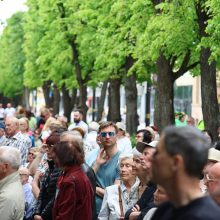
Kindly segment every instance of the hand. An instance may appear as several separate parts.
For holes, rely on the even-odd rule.
[[[105,190],[104,189],[100,187],[96,187],[96,194],[100,196],[101,197],[105,196],[104,195]]]
[[[96,163],[100,165],[106,163],[109,158],[106,154],[104,148],[102,148],[99,153],[96,160]]]
[[[42,145],[40,149],[40,153],[44,154],[45,153],[47,152],[47,146],[46,148],[47,145],[46,144],[42,144]]]
[[[132,212],[139,212],[140,210],[140,208],[138,204],[137,204],[132,208]]]
[[[136,220],[140,214],[140,211],[135,211],[131,212],[131,214],[129,216],[129,220]]]
[[[34,215],[34,220],[43,220],[41,216],[39,215]]]

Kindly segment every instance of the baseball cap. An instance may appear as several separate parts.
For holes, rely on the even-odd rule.
[[[156,148],[157,145],[159,141],[153,141],[149,143],[143,142],[137,142],[136,148],[139,152],[143,153],[143,152],[146,147],[155,148]]]
[[[220,151],[215,149],[216,148],[210,148],[208,154],[208,160],[218,162],[220,162]]]
[[[123,122],[118,122],[117,121],[116,126],[119,127],[117,128],[122,130],[125,131],[125,126]]]

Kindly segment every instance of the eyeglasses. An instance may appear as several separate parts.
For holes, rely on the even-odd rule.
[[[101,132],[101,136],[104,138],[108,136],[107,135],[110,137],[111,137],[115,136],[115,132]]]
[[[21,173],[18,175],[23,176],[28,176],[28,174],[23,174]]]
[[[50,144],[44,144],[45,147],[48,148],[54,147],[54,145]]]
[[[218,182],[220,180],[213,178],[209,178],[211,177],[207,174],[205,174],[204,179],[205,181],[210,182]]]
[[[30,155],[34,156],[34,153],[29,152],[28,155]]]

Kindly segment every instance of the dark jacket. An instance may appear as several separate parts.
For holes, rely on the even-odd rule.
[[[149,183],[148,186],[143,193],[140,199],[138,200],[136,204],[138,204],[140,208],[141,213],[140,214],[137,219],[138,220],[142,220],[146,214],[151,208],[155,207],[154,203],[153,202],[153,195],[156,189],[156,185],[151,183]],[[125,220],[129,220],[129,217],[132,211],[132,209],[129,209],[125,214]]]
[[[81,166],[82,168],[82,169],[85,173],[89,179],[92,186],[92,187],[94,194],[92,204],[92,220],[96,220],[97,219],[96,210],[95,191],[96,193],[96,177],[94,172],[92,168],[85,163]]]
[[[50,162],[48,159],[48,164],[49,166],[45,173],[45,174],[42,181],[40,189],[40,193],[37,199],[34,209],[33,216],[36,215],[40,215],[43,219],[47,220],[51,220],[52,218],[52,210],[54,202],[56,191],[56,187],[58,178],[61,174],[61,170],[54,165],[54,161],[51,160]]]
[[[58,194],[55,201],[53,211],[53,220],[88,220],[92,218],[92,209],[91,211],[93,197],[94,193],[90,182],[88,178],[80,166],[74,165],[75,166],[68,167],[62,174],[58,180]]]

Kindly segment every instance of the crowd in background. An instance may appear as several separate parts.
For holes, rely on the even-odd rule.
[[[176,126],[167,127],[161,135],[158,134],[156,126],[148,126],[137,130],[135,138],[135,146],[133,146],[129,135],[123,122],[115,123],[108,121],[86,123],[83,119],[83,115],[80,109],[74,110],[73,123],[69,123],[65,116],[53,115],[52,109],[42,108],[38,117],[31,112],[19,107],[15,110],[9,102],[5,110],[0,103],[0,211],[2,219],[67,220],[71,219],[84,220],[91,219],[110,220],[125,219],[129,220],[170,219],[218,219],[220,214],[220,142],[214,143],[210,132],[205,130],[201,131],[195,127],[195,120],[182,113],[176,114]]]

